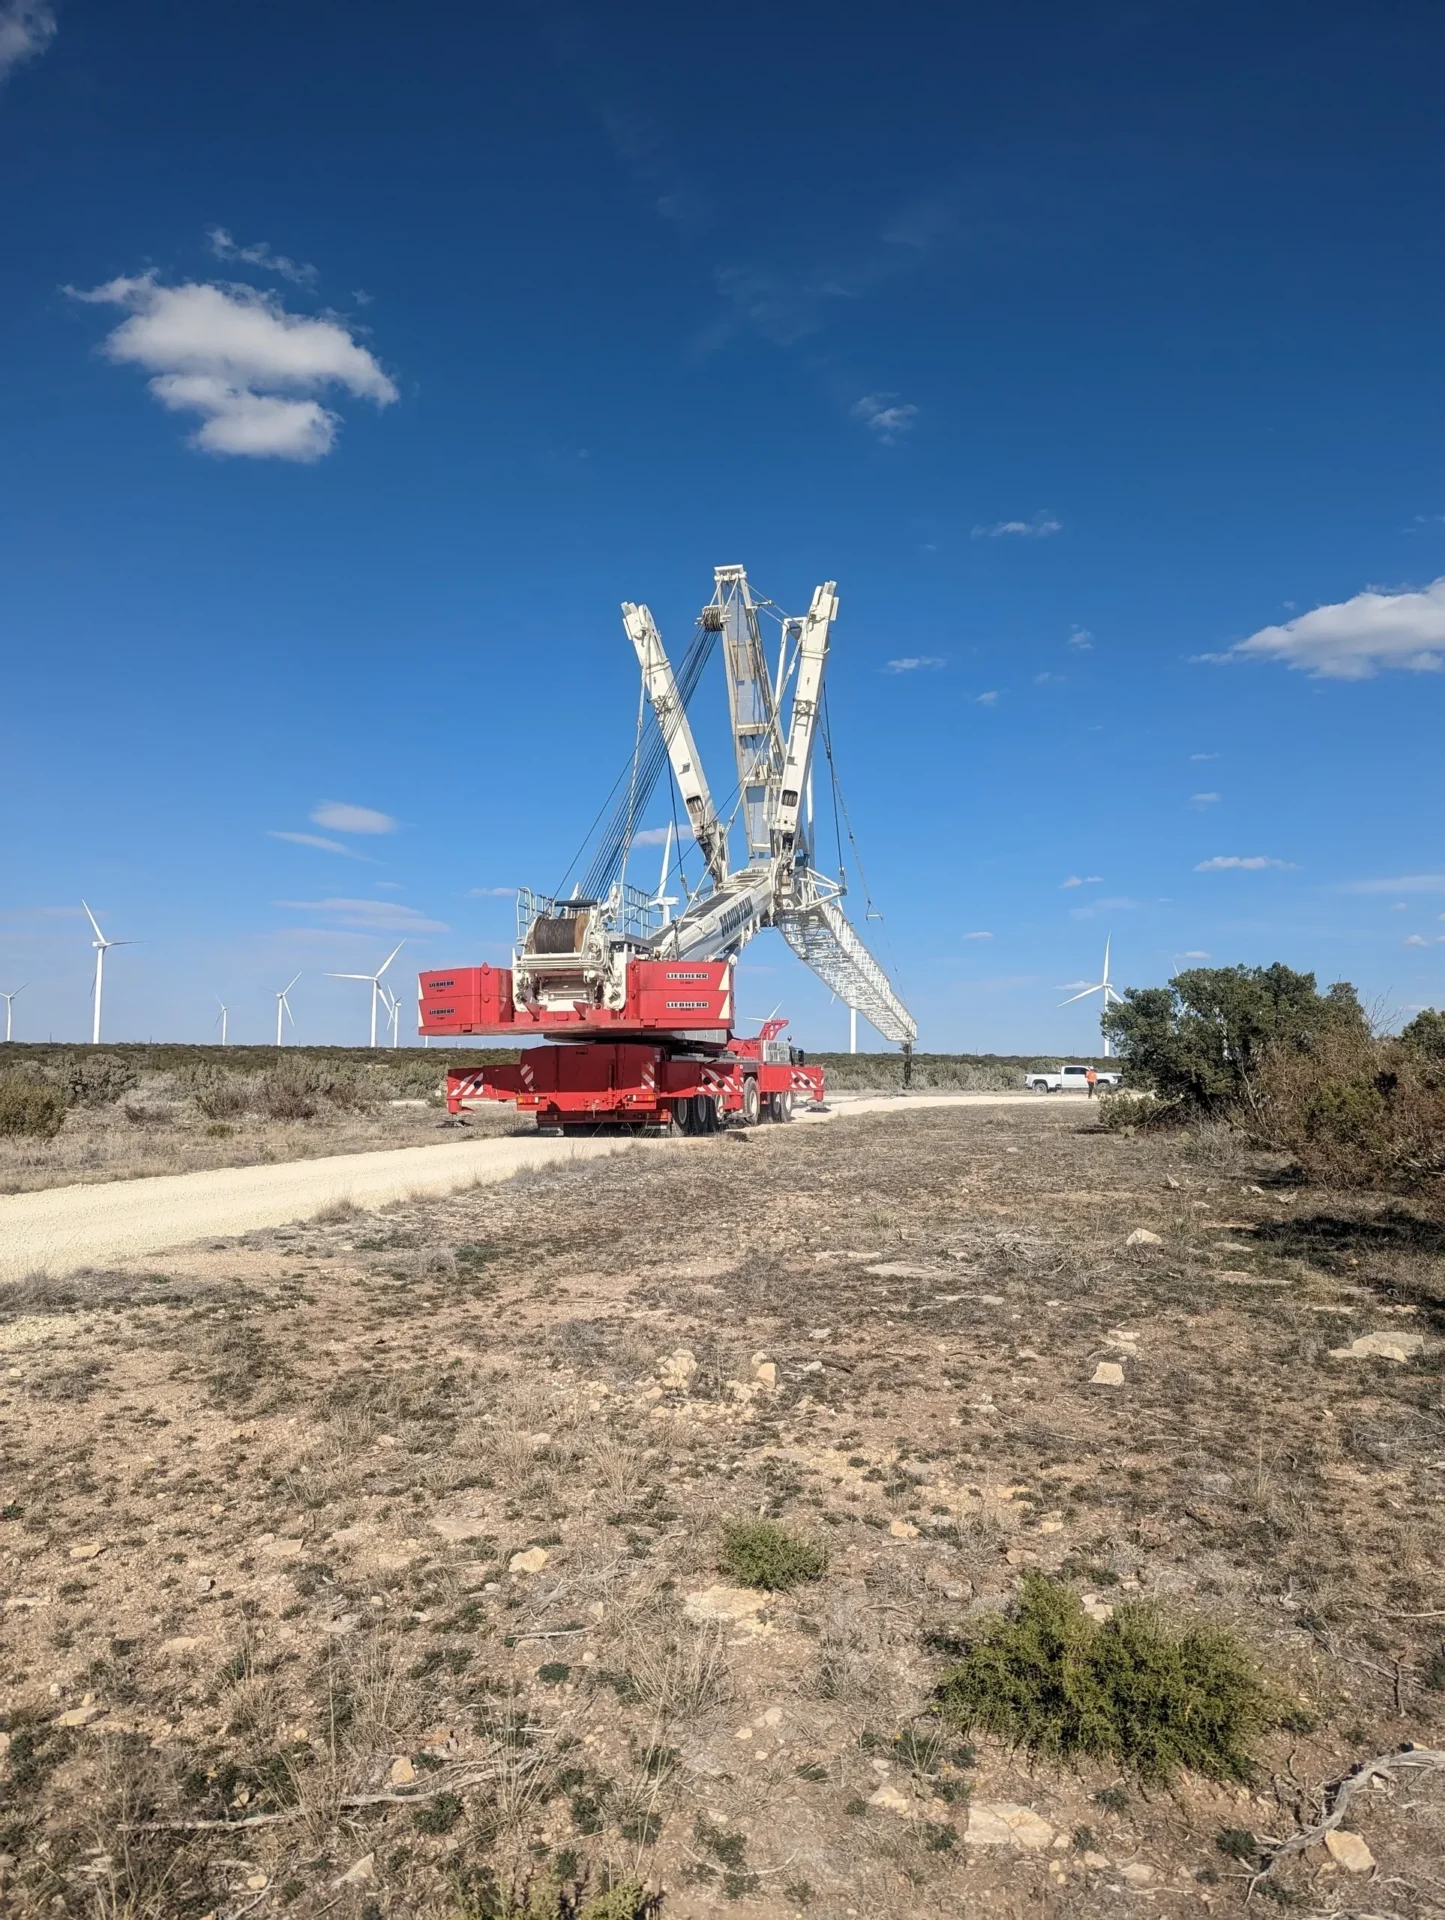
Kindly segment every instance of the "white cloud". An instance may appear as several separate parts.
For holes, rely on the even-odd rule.
[[[1076,650],[1092,650],[1094,636],[1090,630],[1076,627],[1069,632],[1068,645]]]
[[[1102,883],[1102,876],[1087,876],[1083,877],[1072,875],[1060,884],[1060,890],[1072,889],[1085,885],[1094,885]]]
[[[468,890],[468,896],[474,898],[514,898],[516,891],[515,887],[497,887],[475,887]]]
[[[211,251],[218,259],[238,261],[273,273],[301,287],[313,288],[319,279],[318,268],[307,263],[298,263],[283,255],[274,255],[268,243],[261,242],[239,247],[225,228],[217,226],[208,231],[207,238]]]
[[[1066,683],[1066,677],[1049,671],[1043,671],[1033,675],[1033,684],[1041,686],[1053,684],[1062,684]]]
[[[1391,668],[1417,672],[1445,671],[1445,576],[1421,590],[1393,592],[1367,590],[1342,603],[1324,605],[1282,624],[1263,628],[1222,655],[1205,655],[1200,658],[1218,662],[1246,658],[1274,659],[1319,678],[1362,679]]]
[[[1265,869],[1298,870],[1297,864],[1274,857],[1260,855],[1252,856],[1225,856],[1221,855],[1207,859],[1197,864],[1194,870],[1198,872],[1208,872],[1228,870],[1261,870]]]
[[[1192,762],[1209,762],[1218,759],[1220,756],[1218,752],[1202,752],[1189,755]]]
[[[1417,934],[1412,934],[1405,938],[1402,944],[1406,947],[1425,947],[1430,943],[1423,937]]]
[[[984,941],[991,940],[994,936],[991,931],[974,931],[966,934],[962,937],[968,941]]]
[[[667,842],[671,830],[666,825],[640,831],[632,836],[632,845],[636,847],[661,846]]]
[[[44,52],[56,34],[57,24],[52,7],[43,0],[0,0],[0,82],[17,65]]]
[[[136,364],[151,371],[150,390],[167,409],[198,413],[203,420],[190,444],[214,454],[313,462],[331,451],[340,420],[313,396],[335,386],[383,407],[398,399],[397,389],[372,354],[335,320],[289,314],[274,296],[249,287],[191,283],[168,288],[151,273],[114,279],[92,290],[66,289],[77,300],[122,307],[131,314],[107,338],[101,350],[112,362]]]
[[[987,525],[977,525],[973,527],[970,537],[995,539],[1010,536],[1029,538],[1046,538],[1060,531],[1062,523],[1050,513],[1040,510],[1029,520],[1006,520]],[[1086,635],[1085,644],[1092,638]]]
[[[1175,955],[1175,959],[1197,961],[1208,960],[1211,956],[1207,950],[1187,950]]]
[[[987,691],[976,696],[976,703],[988,706],[996,705],[1000,696],[997,691]]]
[[[1191,805],[1197,808],[1203,808],[1220,802],[1222,795],[1217,792],[1199,792],[1191,796]]]
[[[1342,891],[1361,894],[1384,893],[1434,893],[1445,892],[1445,874],[1419,874],[1362,880],[1346,883]]]
[[[277,900],[272,905],[289,910],[324,913],[339,918],[342,925],[371,931],[413,933],[451,931],[447,923],[427,918],[415,910],[396,902],[371,899],[329,898],[315,901]]]
[[[394,818],[376,810],[356,805],[328,800],[319,803],[310,816],[313,823],[340,832],[377,835],[396,832],[398,823]]]
[[[933,656],[906,656],[889,660],[886,664],[885,671],[890,674],[900,674],[923,670],[937,670],[943,668],[946,663],[945,658]]]
[[[281,830],[267,830],[268,836],[286,842],[352,858],[363,858],[340,843],[324,837],[300,832]]]
[[[903,433],[912,429],[919,412],[918,406],[908,403],[898,404],[893,394],[874,394],[865,396],[854,403],[850,411],[853,418],[861,421],[885,443],[891,444]]]

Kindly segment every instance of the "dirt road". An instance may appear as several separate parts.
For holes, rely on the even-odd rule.
[[[625,1138],[607,1137],[576,1142],[526,1136],[452,1141],[446,1144],[51,1189],[0,1197],[0,1282],[39,1271],[59,1275],[79,1267],[304,1220],[342,1202],[372,1210],[414,1195],[451,1193],[470,1186],[504,1181],[525,1170],[616,1154],[634,1144]],[[1021,1094],[845,1096],[813,1121],[886,1109],[899,1112],[937,1104],[995,1104],[1031,1098]]]

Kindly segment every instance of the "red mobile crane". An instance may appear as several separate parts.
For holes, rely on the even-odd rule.
[[[760,929],[773,925],[837,996],[905,1050],[905,1075],[917,1027],[886,975],[841,911],[844,884],[817,871],[812,858],[812,766],[831,625],[839,608],[833,582],[817,588],[806,617],[790,617],[752,596],[742,567],[721,567],[679,673],[675,676],[648,608],[624,602],[624,626],[635,648],[657,730],[639,739],[610,824],[587,871],[569,897],[517,894],[517,940],[511,968],[475,967],[423,973],[419,981],[421,1033],[543,1039],[515,1064],[455,1070],[446,1079],[452,1113],[485,1099],[513,1100],[543,1127],[581,1131],[606,1123],[710,1133],[732,1115],[746,1124],[790,1119],[797,1099],[822,1102],[824,1074],[780,1037],[788,1022],[769,1018],[754,1039],[735,1035],[734,969],[738,952]],[[746,865],[731,867],[731,822],[718,817],[692,735],[686,704],[718,639],[722,643],[739,780],[737,813],[748,843]],[[706,869],[695,889],[676,866],[688,899],[675,919],[668,890],[673,842],[668,830],[658,891],[651,899],[623,877],[636,827],[667,763]],[[768,661],[759,618],[765,611],[781,628],[775,667]]]

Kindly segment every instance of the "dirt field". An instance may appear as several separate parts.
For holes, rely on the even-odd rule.
[[[6,1912],[113,1916],[486,1916],[533,1885],[528,1920],[572,1911],[546,1877],[640,1879],[669,1916],[1111,1915],[1227,1912],[1243,1906],[1263,1836],[1282,1839],[1320,1816],[1323,1789],[1365,1757],[1442,1739],[1443,1236],[1404,1215],[1302,1190],[1228,1140],[1106,1136],[1079,1102],[935,1109],[682,1143],[367,1216],[352,1215],[1,1295],[4,1776],[0,1850]],[[1117,1771],[1033,1763],[994,1740],[940,1732],[929,1700],[971,1618],[1005,1604],[1031,1568],[1063,1575],[1097,1612],[1137,1595],[1232,1628],[1259,1660],[1280,1703],[1252,1788],[1148,1790]],[[1250,1904],[1356,1916],[1445,1914],[1445,1773],[1418,1772],[1365,1793],[1350,1816],[1377,1865],[1356,1874],[1318,1845],[1277,1866]],[[724,1520],[769,1515],[827,1549],[826,1571],[779,1596],[736,1588],[719,1569]],[[1367,1334],[1408,1354],[1335,1357]]]

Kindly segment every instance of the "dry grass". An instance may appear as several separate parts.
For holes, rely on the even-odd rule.
[[[1440,1349],[1403,1364],[1329,1357],[1362,1331],[1438,1331],[1445,1316],[1445,1240],[1409,1213],[1280,1184],[1280,1163],[1215,1135],[1120,1138],[1092,1131],[1082,1110],[1040,1103],[793,1128],[547,1173],[521,1183],[268,1233],[222,1249],[12,1289],[0,1327],[7,1809],[0,1816],[6,1916],[243,1914],[457,1920],[534,1885],[562,1916],[617,1874],[660,1891],[663,1911],[882,1920],[963,1911],[1110,1920],[1141,1896],[1122,1869],[1146,1865],[1161,1913],[1236,1900],[1247,1869],[1215,1845],[1224,1830],[1284,1834],[1316,1817],[1322,1788],[1359,1754],[1441,1739],[1439,1584]],[[1102,1606],[1141,1600],[1231,1632],[1301,1715],[1258,1739],[1259,1775],[1244,1789],[1181,1775],[1168,1798],[1142,1798],[1114,1764],[1027,1762],[1003,1735],[951,1733],[930,1711],[941,1678],[1035,1572]],[[1445,1856],[1436,1788],[1371,1793],[1361,1824],[1393,1892],[1369,1892],[1370,1911],[1426,1914]],[[743,1519],[828,1547],[827,1569],[787,1591],[754,1589],[718,1620],[697,1609],[721,1585],[724,1523]],[[968,1844],[970,1804],[1025,1803],[1071,1843],[1032,1854]],[[1359,1910],[1315,1850],[1278,1868],[1281,1891],[1318,1914]],[[56,1723],[91,1695],[99,1716],[72,1730]],[[1123,1386],[1090,1384],[1102,1359],[1122,1368]],[[369,1854],[371,1880],[333,1885]],[[1127,1249],[1135,1225],[1162,1244]]]

